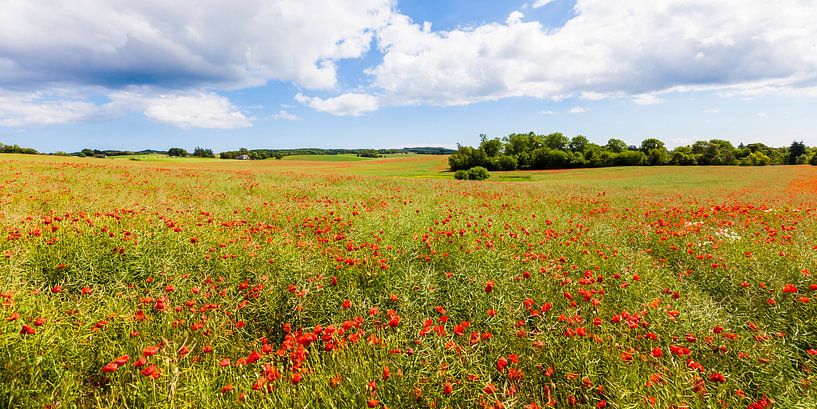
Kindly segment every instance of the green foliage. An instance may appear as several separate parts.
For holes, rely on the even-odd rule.
[[[17,145],[5,145],[0,142],[0,153],[8,153],[31,154],[39,154],[39,152],[32,148],[24,148]]]
[[[502,155],[497,158],[497,165],[496,170],[507,171],[514,170],[518,167],[518,163],[517,159],[512,156],[508,155]]]
[[[562,134],[557,132],[545,136],[543,140],[545,146],[551,149],[556,150],[565,150],[567,147],[570,141],[567,137]]]
[[[661,141],[655,138],[649,138],[642,141],[640,148],[641,151],[648,155],[651,151],[656,150],[662,150],[666,151],[665,144]]]
[[[629,150],[621,153],[617,155],[616,159],[615,164],[619,166],[635,166],[642,165],[645,160],[645,155],[643,152],[634,150]]]
[[[587,149],[590,142],[587,137],[582,135],[578,135],[570,140],[568,147],[571,151],[576,152],[583,152]]]
[[[470,180],[487,180],[490,176],[488,170],[481,166],[477,166],[472,168],[467,171],[469,181]]]
[[[200,147],[196,147],[193,152],[192,156],[196,157],[209,158],[215,158],[215,155],[211,149],[202,148]]]
[[[805,155],[807,151],[807,148],[803,141],[793,141],[789,148],[787,164],[805,164],[801,157]]]
[[[471,168],[467,170],[457,170],[454,174],[454,178],[458,180],[487,180],[490,176],[489,171],[485,168],[480,166],[476,166]]]
[[[727,165],[762,166],[788,163],[793,164],[810,163],[811,151],[801,142],[794,142],[790,147],[772,148],[760,143],[742,144],[737,148],[729,141],[718,139],[696,142],[688,146],[679,146],[670,152],[662,141],[656,138],[645,138],[639,146],[629,146],[621,139],[611,139],[603,146],[592,143],[585,136],[579,135],[569,139],[559,132],[541,136],[532,132],[525,134],[511,134],[501,139],[489,139],[482,134],[480,147],[459,146],[458,150],[448,158],[450,170],[465,170],[480,166],[492,171],[501,171],[519,169],[554,169],[587,167],[675,165],[679,166],[702,165]]]
[[[628,150],[628,145],[623,141],[619,139],[609,139],[607,144],[605,145],[605,149],[611,152],[616,153],[620,153]]]
[[[488,157],[496,157],[501,153],[502,149],[502,141],[498,138],[490,139],[490,141],[486,138],[482,140],[479,148],[485,152]]]
[[[379,158],[383,156],[384,155],[379,154],[376,150],[370,149],[369,150],[365,150],[357,154],[357,156],[367,158]]]
[[[185,157],[189,155],[187,151],[185,149],[179,148],[170,148],[168,151],[168,156],[177,157]]]
[[[645,164],[651,166],[668,164],[669,160],[669,156],[665,148],[661,147],[662,148],[654,148],[650,150],[647,155],[645,160]]]

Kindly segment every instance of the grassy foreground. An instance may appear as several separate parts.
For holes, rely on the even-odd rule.
[[[603,408],[816,407],[817,321],[817,171],[812,167],[727,168],[619,168],[496,175],[498,179],[530,178],[525,183],[453,181],[444,173],[445,157],[386,158],[351,162],[285,161],[244,162],[211,160],[140,161],[0,155],[0,407],[572,407]]]

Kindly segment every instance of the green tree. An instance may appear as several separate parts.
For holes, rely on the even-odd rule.
[[[608,150],[614,153],[620,153],[628,150],[628,146],[623,140],[617,139],[609,139],[605,147]]]
[[[184,149],[180,148],[170,148],[168,151],[168,156],[175,157],[183,157],[188,156],[188,152]]]
[[[682,146],[676,148],[672,151],[670,159],[670,163],[674,165],[680,165],[684,166],[691,165],[696,165],[697,161],[696,156],[691,147],[687,146]]]
[[[192,156],[196,157],[209,158],[213,158],[216,156],[215,155],[211,149],[202,148],[200,147],[196,147],[193,152]]]
[[[789,148],[788,158],[787,163],[790,164],[798,164],[798,160],[801,155],[806,155],[806,147],[803,141],[793,141]]]
[[[565,150],[567,147],[570,141],[567,137],[562,134],[557,132],[549,134],[544,137],[544,145],[550,149],[561,150]]]
[[[497,160],[498,164],[498,170],[506,171],[515,170],[518,165],[517,159],[511,156],[507,155],[500,155]]]
[[[651,151],[657,149],[666,151],[665,144],[661,141],[655,138],[648,138],[643,140],[639,149],[644,153],[648,155]]]
[[[621,166],[638,166],[643,164],[645,159],[644,153],[639,150],[628,150],[618,154],[616,158],[616,165]]]
[[[501,153],[503,145],[501,140],[498,138],[491,139],[483,138],[479,148],[485,152],[488,157],[496,157]],[[482,136],[485,137],[484,133]]]
[[[576,152],[580,152],[584,153],[590,143],[587,137],[581,135],[577,135],[570,140],[568,147],[571,151]]]
[[[669,160],[668,154],[666,149],[660,148],[654,148],[649,151],[647,155],[645,160],[645,164],[648,165],[653,166],[666,164]]]

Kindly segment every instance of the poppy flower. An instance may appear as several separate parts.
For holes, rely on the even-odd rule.
[[[143,349],[143,354],[145,357],[149,357],[154,355],[159,352],[160,347],[158,346],[149,346]]]
[[[449,395],[453,393],[453,387],[451,383],[447,382],[443,384],[443,394],[445,395]]]
[[[485,293],[491,293],[494,289],[495,285],[494,281],[490,280],[488,280],[485,285],[485,290],[484,288]]]

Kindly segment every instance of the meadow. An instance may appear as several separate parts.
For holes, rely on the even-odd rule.
[[[453,180],[444,156],[407,155],[377,159],[329,161],[303,157],[261,161],[149,158],[142,160],[0,155],[0,407],[138,407],[519,408],[817,408],[817,218],[817,168],[806,166],[736,167],[649,167],[501,172],[482,182]]]

